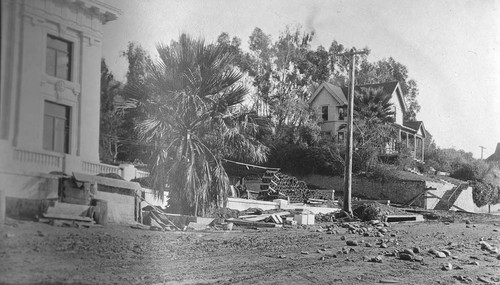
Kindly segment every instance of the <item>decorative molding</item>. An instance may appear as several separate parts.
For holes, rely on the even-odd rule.
[[[59,80],[54,84],[54,88],[56,92],[56,100],[59,101],[61,97],[63,92],[65,89],[66,88],[65,83],[63,80]]]

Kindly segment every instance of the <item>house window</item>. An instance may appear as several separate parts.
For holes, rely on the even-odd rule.
[[[43,141],[43,149],[51,151],[59,152],[64,153],[69,153],[70,119],[70,107],[45,101],[44,110],[44,118]]]
[[[322,117],[323,121],[328,121],[328,106],[322,106]]]
[[[339,120],[343,120],[345,119],[346,111],[345,107],[341,106],[342,107],[338,107],[338,112],[339,116],[338,118]]]
[[[320,134],[322,138],[327,138],[331,137],[331,131],[321,131]]]
[[[343,132],[338,132],[337,134],[337,138],[338,142],[343,142],[345,139],[345,133]]]
[[[52,76],[70,81],[71,79],[72,55],[72,43],[68,41],[49,35],[48,35],[47,39],[46,62],[46,73]]]

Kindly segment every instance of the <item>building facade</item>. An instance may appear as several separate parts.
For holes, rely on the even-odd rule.
[[[404,116],[407,108],[402,91],[398,82],[386,82],[377,84],[359,85],[355,86],[355,91],[360,92],[365,88],[382,89],[384,93],[390,94],[390,102],[394,109],[394,120],[393,127],[397,130],[398,134],[397,138],[393,139],[388,139],[389,141],[386,145],[383,156],[389,158],[396,157],[401,154],[403,150],[407,150],[417,161],[424,161],[424,141],[426,134],[425,128],[422,121],[404,121]],[[318,123],[321,128],[321,133],[323,137],[329,137],[340,143],[344,142],[347,120],[347,108],[348,88],[343,88],[324,82],[315,91],[310,98],[309,103],[321,116],[321,121]]]
[[[121,174],[119,168],[100,164],[98,153],[99,131],[101,45],[103,40],[102,28],[107,22],[117,19],[121,12],[117,9],[97,0],[1,0],[1,52],[0,117],[0,187],[7,197],[38,199],[50,198],[56,195],[52,182],[55,176],[62,173],[69,174],[76,172],[92,174],[103,172],[110,172]]]

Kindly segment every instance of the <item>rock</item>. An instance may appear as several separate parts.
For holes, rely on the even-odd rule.
[[[377,237],[384,237],[384,235],[382,233],[378,232],[376,232],[375,235]]]
[[[418,247],[413,247],[412,251],[413,249],[413,253],[417,253],[415,254],[421,253],[421,249]]]
[[[325,257],[323,256],[319,258],[320,261],[324,261],[325,259]]]
[[[388,230],[386,228],[382,228],[378,230],[380,231],[379,232],[383,234],[387,233]]]
[[[435,255],[437,252],[435,249],[429,249],[428,253],[429,252],[431,254]]]
[[[446,263],[448,264],[444,264],[441,269],[447,271],[449,271],[453,269],[453,267],[451,263]]]
[[[445,258],[446,256],[446,254],[442,252],[438,251],[436,251],[435,256],[439,258]]]
[[[414,261],[421,262],[423,261],[423,257],[421,256],[414,256]]]
[[[372,247],[372,244],[368,243],[365,243],[365,247]]]
[[[403,252],[404,253],[414,256],[414,254],[413,250],[408,249],[404,249]]]
[[[408,260],[410,261],[414,259],[414,256],[412,254],[404,253],[405,252],[399,254],[399,258],[402,260]]]
[[[7,238],[13,238],[15,235],[12,233],[6,233],[5,236]]]
[[[38,236],[43,237],[45,236],[39,229],[37,232]]]
[[[358,242],[354,240],[348,240],[347,242],[346,240],[346,245],[351,246],[358,246]]]
[[[465,222],[467,225],[471,223],[470,220],[466,219],[468,220],[465,220]]]
[[[451,256],[451,252],[448,250],[441,250],[441,252],[442,252],[447,256]]]
[[[500,260],[500,253],[497,257],[498,260]]]
[[[286,257],[285,255],[279,255],[278,258],[283,259],[287,258]]]
[[[310,254],[309,253],[308,251],[301,251],[301,254],[306,255]]]
[[[349,251],[349,253],[355,253],[358,251],[356,249],[352,248],[350,248]]]
[[[389,246],[385,243],[382,243],[380,246],[380,248],[386,248]]]
[[[391,233],[390,236],[392,237],[396,237],[396,234],[395,233]]]
[[[340,238],[341,240],[345,240],[347,238],[345,236],[341,236]]]
[[[370,260],[368,261],[378,263],[382,263],[382,256],[378,255],[378,256],[370,258]]]
[[[471,265],[478,265],[480,264],[476,261],[473,261],[468,263]]]

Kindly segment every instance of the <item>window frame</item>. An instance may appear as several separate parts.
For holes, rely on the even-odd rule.
[[[45,65],[45,73],[50,76],[68,81],[72,81],[73,77],[74,55],[74,42],[51,34],[47,34],[46,40]],[[58,61],[60,53],[66,55],[67,60],[66,69],[67,69],[64,75],[60,75],[58,67],[61,63]],[[50,50],[55,52],[54,61],[52,64],[49,64],[49,54]],[[51,41],[58,42],[66,45],[64,49],[56,46],[55,44],[51,45]],[[53,71],[48,68],[53,65]]]
[[[324,121],[328,121],[329,117],[329,107],[328,105],[324,105],[322,106],[321,107],[321,116],[323,120]]]
[[[71,149],[70,147],[71,143],[71,106],[66,105],[47,100],[44,100],[43,123],[42,148],[47,151],[69,154]],[[55,114],[58,112],[51,112],[47,109],[51,106],[54,107],[61,107],[60,111],[65,115]],[[61,128],[57,126],[63,123],[62,134],[61,133]],[[50,137],[50,143],[49,141],[47,135],[51,136]],[[47,129],[48,124],[50,124],[49,128]],[[62,136],[62,143],[61,140],[60,136]],[[62,147],[57,146],[62,144]]]

